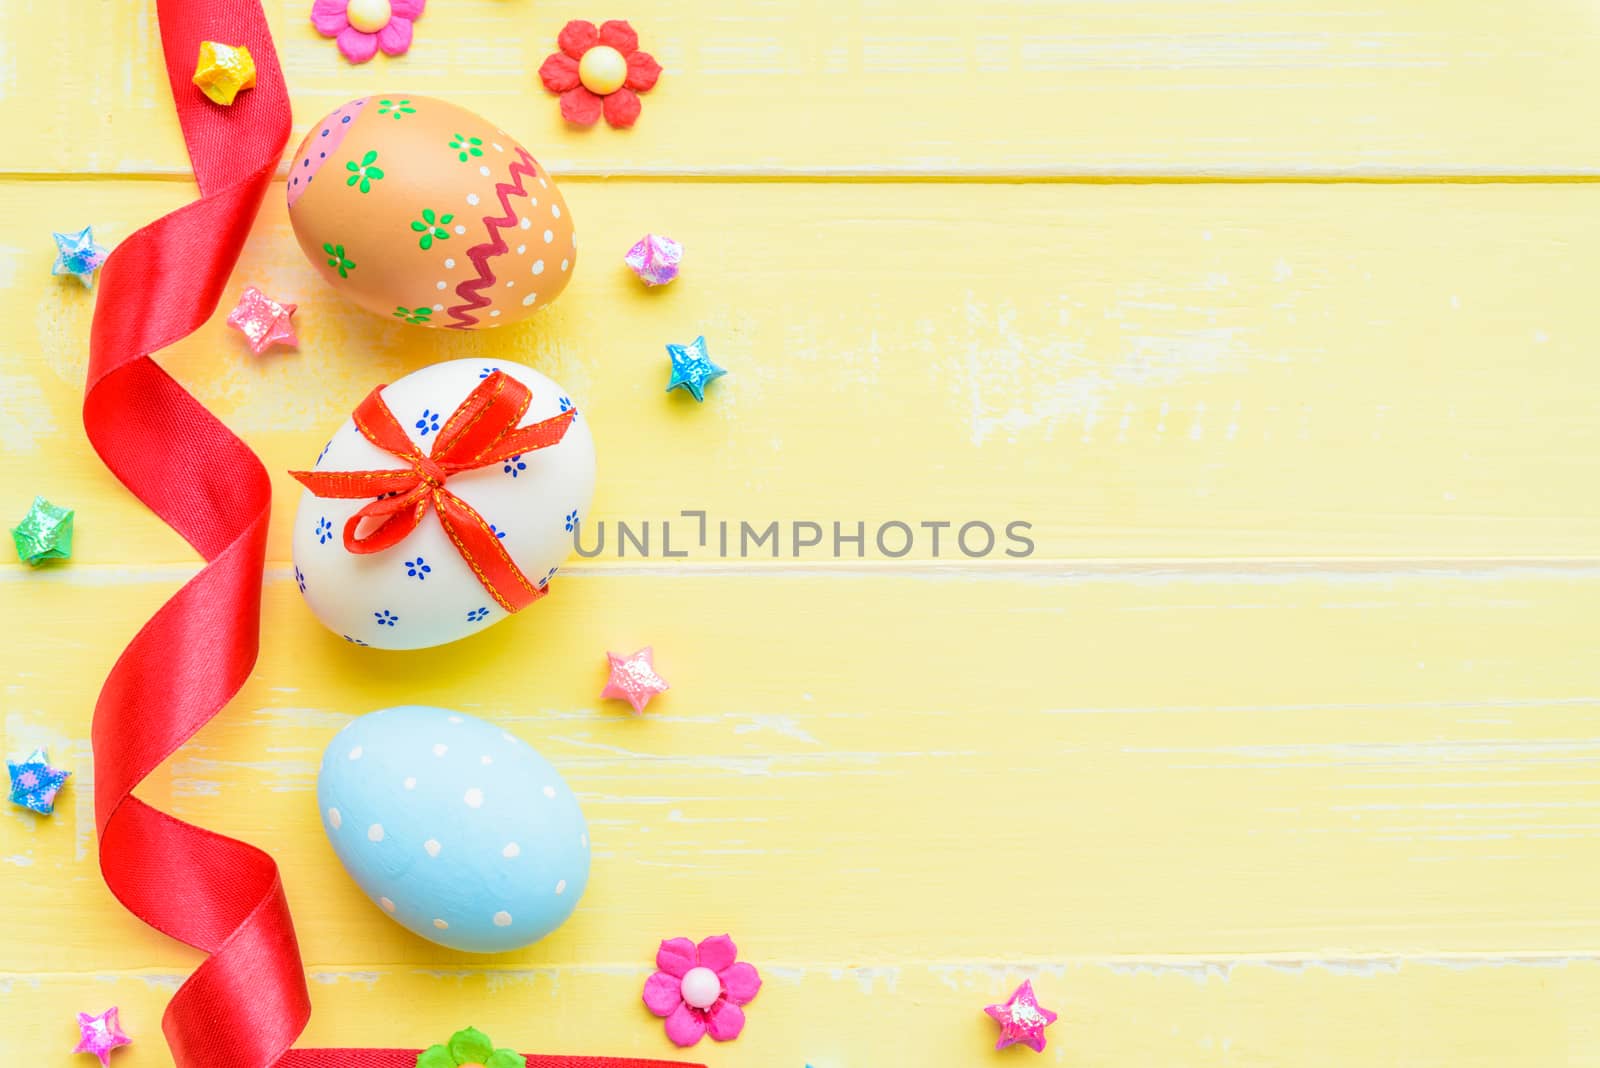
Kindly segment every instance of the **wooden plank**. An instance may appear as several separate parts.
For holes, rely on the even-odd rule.
[[[1600,966],[1591,954],[1567,957],[1203,958],[955,962],[923,959],[890,963],[856,957],[835,961],[777,959],[747,939],[739,945],[763,969],[764,983],[737,1044],[674,1050],[638,999],[654,944],[642,945],[624,959],[577,967],[379,966],[311,970],[313,1016],[302,1045],[432,1044],[469,1023],[528,1052],[600,1053],[688,1059],[718,1067],[749,1064],[852,1068],[875,1065],[963,1068],[1006,1061],[991,1052],[996,1028],[981,1010],[1030,977],[1045,1005],[1060,1013],[1039,1063],[1097,1068],[1173,1065],[1201,1068],[1287,1063],[1306,1068],[1502,1068],[1506,1065],[1589,1068],[1600,1063],[1592,1006],[1600,993]],[[114,1005],[136,1043],[115,1054],[122,1068],[171,1068],[159,1030],[160,1013],[182,972],[104,972],[86,975],[52,973],[0,976],[10,1016],[8,1043],[64,1065],[77,1033],[71,1013]]]
[[[523,359],[562,381],[591,418],[602,460],[594,520],[660,523],[696,507],[729,521],[842,524],[1031,521],[1036,559],[1589,556],[1600,538],[1599,452],[1600,332],[1588,283],[1600,265],[1600,188],[1588,186],[1084,186],[832,184],[679,185],[573,181],[565,187],[585,243],[570,292],[528,326],[470,336],[414,330],[341,302],[300,257],[275,194],[235,279],[300,303],[301,351],[254,357],[219,316],[199,334],[162,355],[163,363],[261,450],[279,485],[272,557],[283,560],[298,489],[282,472],[311,463],[329,432],[371,386],[441,358]],[[92,295],[48,273],[51,247],[37,220],[95,224],[113,240],[190,195],[176,183],[0,183],[0,223],[35,239],[0,250],[0,272],[16,297],[0,395],[0,482],[16,515],[38,491],[80,508],[78,565],[185,560],[188,549],[114,484],[83,440],[78,413]],[[627,245],[650,226],[676,233],[689,247],[686,276],[668,291],[646,292],[618,262]],[[666,395],[665,343],[705,334],[728,375],[704,406]],[[931,534],[920,529],[908,559],[932,559]],[[947,531],[939,557],[964,562]]]
[[[1589,637],[1600,568],[1564,570],[1147,573],[878,575],[845,572],[592,575],[560,580],[550,601],[465,646],[394,655],[353,648],[314,624],[288,575],[275,570],[268,588],[263,659],[240,699],[140,791],[152,804],[267,847],[281,862],[310,965],[460,967],[473,959],[436,948],[396,928],[346,880],[321,835],[311,790],[322,747],[349,716],[394,703],[436,703],[490,716],[527,739],[562,768],[590,817],[597,869],[579,915],[545,944],[496,959],[510,967],[634,960],[659,932],[724,927],[761,946],[769,959],[874,962],[1231,954],[1566,952],[1600,938],[1600,784],[1595,775],[1600,674]],[[94,693],[115,652],[176,581],[77,568],[34,582],[0,581],[3,618],[40,621],[7,638],[6,752],[47,744],[79,772],[53,821],[13,811],[0,824],[11,892],[30,907],[0,921],[0,970],[184,967],[191,954],[123,914],[95,871],[86,737]],[[672,691],[640,719],[598,700],[606,650],[653,644]]]
[[[308,0],[270,0],[267,4],[295,100],[299,131],[349,98],[379,88],[445,96],[488,114],[525,139],[558,173],[1103,175],[1110,174],[1596,174],[1600,132],[1573,117],[1574,102],[1600,96],[1600,27],[1587,0],[1533,0],[1510,7],[1499,0],[1247,0],[1201,5],[1179,0],[1077,0],[1064,4],[993,0],[977,5],[909,0],[838,0],[822,6],[775,0],[664,0],[632,14],[645,41],[667,68],[633,132],[569,129],[536,72],[566,18],[596,16],[591,6],[567,0],[508,15],[502,0],[461,0],[428,8],[407,57],[352,69],[307,22]],[[187,158],[174,121],[156,33],[154,0],[126,0],[88,17],[75,5],[20,0],[0,80],[0,105],[7,117],[7,172],[186,174]]]

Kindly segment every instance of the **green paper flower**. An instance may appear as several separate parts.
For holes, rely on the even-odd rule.
[[[482,139],[475,137],[466,137],[458,133],[454,135],[449,144],[450,148],[459,152],[458,159],[464,163],[470,157],[479,157],[483,156]]]
[[[346,185],[353,187],[359,185],[360,192],[364,194],[371,192],[371,183],[380,180],[385,176],[384,171],[374,165],[378,157],[376,150],[369,150],[363,156],[359,165],[354,161],[347,161],[345,167],[351,172]]]
[[[429,325],[433,311],[432,307],[420,307],[413,309],[398,305],[392,315],[412,324]]]
[[[345,248],[342,244],[338,245],[324,243],[322,247],[324,253],[329,257],[327,263],[329,267],[336,268],[341,278],[348,278],[348,272],[356,267],[355,263],[346,257]]]
[[[422,209],[421,220],[413,220],[410,224],[411,230],[420,234],[419,247],[424,251],[429,250],[435,240],[447,240],[451,235],[445,227],[453,220],[454,215],[449,213],[437,216],[432,209]]]
[[[380,115],[390,114],[396,120],[401,119],[404,115],[415,114],[416,110],[411,104],[410,99],[391,100],[387,99],[381,99],[378,111]]]
[[[469,1027],[452,1035],[447,1045],[434,1045],[423,1051],[417,1058],[417,1068],[463,1068],[470,1065],[480,1065],[484,1068],[526,1068],[525,1058],[511,1049],[495,1049],[490,1038],[474,1028]]]

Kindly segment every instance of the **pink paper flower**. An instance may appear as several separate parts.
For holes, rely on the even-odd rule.
[[[336,37],[339,50],[351,63],[366,63],[381,49],[386,55],[397,56],[404,54],[412,44],[412,23],[422,14],[426,0],[314,0],[310,20],[318,32],[326,37]]]
[[[707,938],[697,945],[685,937],[662,941],[655,960],[659,969],[645,983],[642,1000],[654,1015],[665,1018],[665,1031],[669,1039],[681,1048],[695,1045],[706,1033],[718,1042],[736,1039],[745,1025],[743,1007],[755,997],[762,983],[754,965],[736,960],[736,946],[728,935]]]

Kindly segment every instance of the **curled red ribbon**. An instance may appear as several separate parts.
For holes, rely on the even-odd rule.
[[[394,547],[416,529],[432,506],[452,543],[489,593],[508,612],[516,612],[542,597],[548,588],[534,585],[518,567],[484,517],[445,486],[451,475],[496,464],[561,442],[576,415],[574,409],[524,428],[518,427],[532,400],[526,385],[497,369],[481,382],[446,421],[427,455],[410,438],[381,395],[384,385],[374,388],[352,414],[355,427],[375,446],[409,463],[409,469],[341,472],[294,471],[289,473],[319,498],[377,498],[350,517],[343,530],[344,546],[353,554],[371,554]]]
[[[162,1027],[178,1068],[413,1068],[415,1051],[368,1049],[290,1050],[310,1017],[310,1000],[289,910],[274,860],[256,847],[180,821],[133,796],[134,789],[229,702],[249,677],[257,658],[260,602],[270,498],[268,474],[253,452],[149,356],[190,334],[213,314],[281,157],[290,128],[290,103],[259,0],[157,0],[167,72],[201,197],[144,227],[123,241],[103,266],[93,324],[83,416],[88,437],[106,465],[141,500],[189,542],[207,563],[139,631],[113,666],[97,702],[92,728],[100,869],[111,891],[139,919],[209,955],[169,1001]],[[201,40],[209,39],[249,47],[257,66],[257,85],[228,108],[211,104],[189,81]],[[671,1062],[629,1059],[531,1057],[529,1068],[661,1068]]]

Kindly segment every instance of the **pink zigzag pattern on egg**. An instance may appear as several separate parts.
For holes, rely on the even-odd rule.
[[[520,219],[509,203],[510,196],[530,196],[522,177],[533,178],[537,176],[537,162],[521,146],[515,146],[516,158],[511,161],[508,170],[515,183],[496,182],[495,193],[504,212],[503,216],[485,216],[482,221],[492,240],[471,247],[466,254],[478,272],[477,277],[460,283],[454,291],[465,302],[449,308],[448,313],[454,321],[446,325],[453,329],[466,329],[478,324],[481,320],[473,313],[493,303],[480,292],[495,285],[497,278],[489,262],[492,257],[505,254],[510,248],[501,236],[501,231],[517,225]]]

